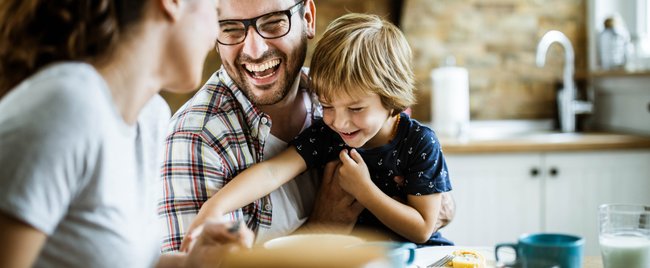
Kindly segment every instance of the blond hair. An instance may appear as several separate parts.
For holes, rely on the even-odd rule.
[[[318,42],[313,55],[310,66],[311,89],[322,99],[326,101],[331,100],[333,96],[339,96],[343,93],[352,96],[362,93],[374,93],[380,96],[383,106],[395,115],[404,110],[415,103],[414,88],[414,76],[411,66],[412,52],[403,34],[397,27],[375,15],[351,13],[334,20],[328,27],[322,37]]]

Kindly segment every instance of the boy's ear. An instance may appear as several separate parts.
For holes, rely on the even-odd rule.
[[[160,6],[162,13],[169,19],[173,21],[177,21],[181,15],[181,1],[184,1],[182,0],[158,0],[156,1]]]
[[[314,0],[306,0],[304,8],[305,10],[304,16],[303,20],[304,19],[306,23],[306,33],[308,38],[311,39],[315,37],[316,29],[316,10],[314,2]]]

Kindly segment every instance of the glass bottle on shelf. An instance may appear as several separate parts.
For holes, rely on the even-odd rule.
[[[599,36],[599,56],[601,68],[607,70],[619,69],[625,66],[627,59],[627,50],[629,41],[628,36],[624,31],[624,27],[617,26],[617,20],[613,17],[607,17],[604,22],[604,29]]]

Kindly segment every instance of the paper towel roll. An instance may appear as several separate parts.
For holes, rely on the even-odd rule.
[[[432,105],[432,117],[434,129],[438,135],[450,137],[462,137],[467,135],[470,117],[469,98],[469,81],[467,69],[455,66],[446,66],[435,69],[431,72],[431,76],[433,84]]]

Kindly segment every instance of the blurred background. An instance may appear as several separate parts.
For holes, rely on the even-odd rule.
[[[533,119],[556,118],[555,99],[554,84],[561,80],[563,59],[561,46],[550,47],[546,68],[538,68],[535,64],[536,45],[542,35],[550,29],[560,30],[568,36],[576,51],[576,80],[584,79],[587,66],[587,15],[585,0],[354,0],[315,0],[317,11],[317,37],[310,42],[307,66],[313,48],[328,24],[335,18],[349,12],[357,12],[377,14],[399,26],[407,37],[414,53],[414,69],[417,81],[418,104],[413,107],[413,117],[424,122],[431,122],[431,70],[440,66],[446,56],[455,56],[457,65],[467,68],[469,73],[470,115],[472,120]],[[218,54],[213,51],[205,62],[203,82],[220,66]],[[181,95],[162,93],[174,113],[193,93]]]

